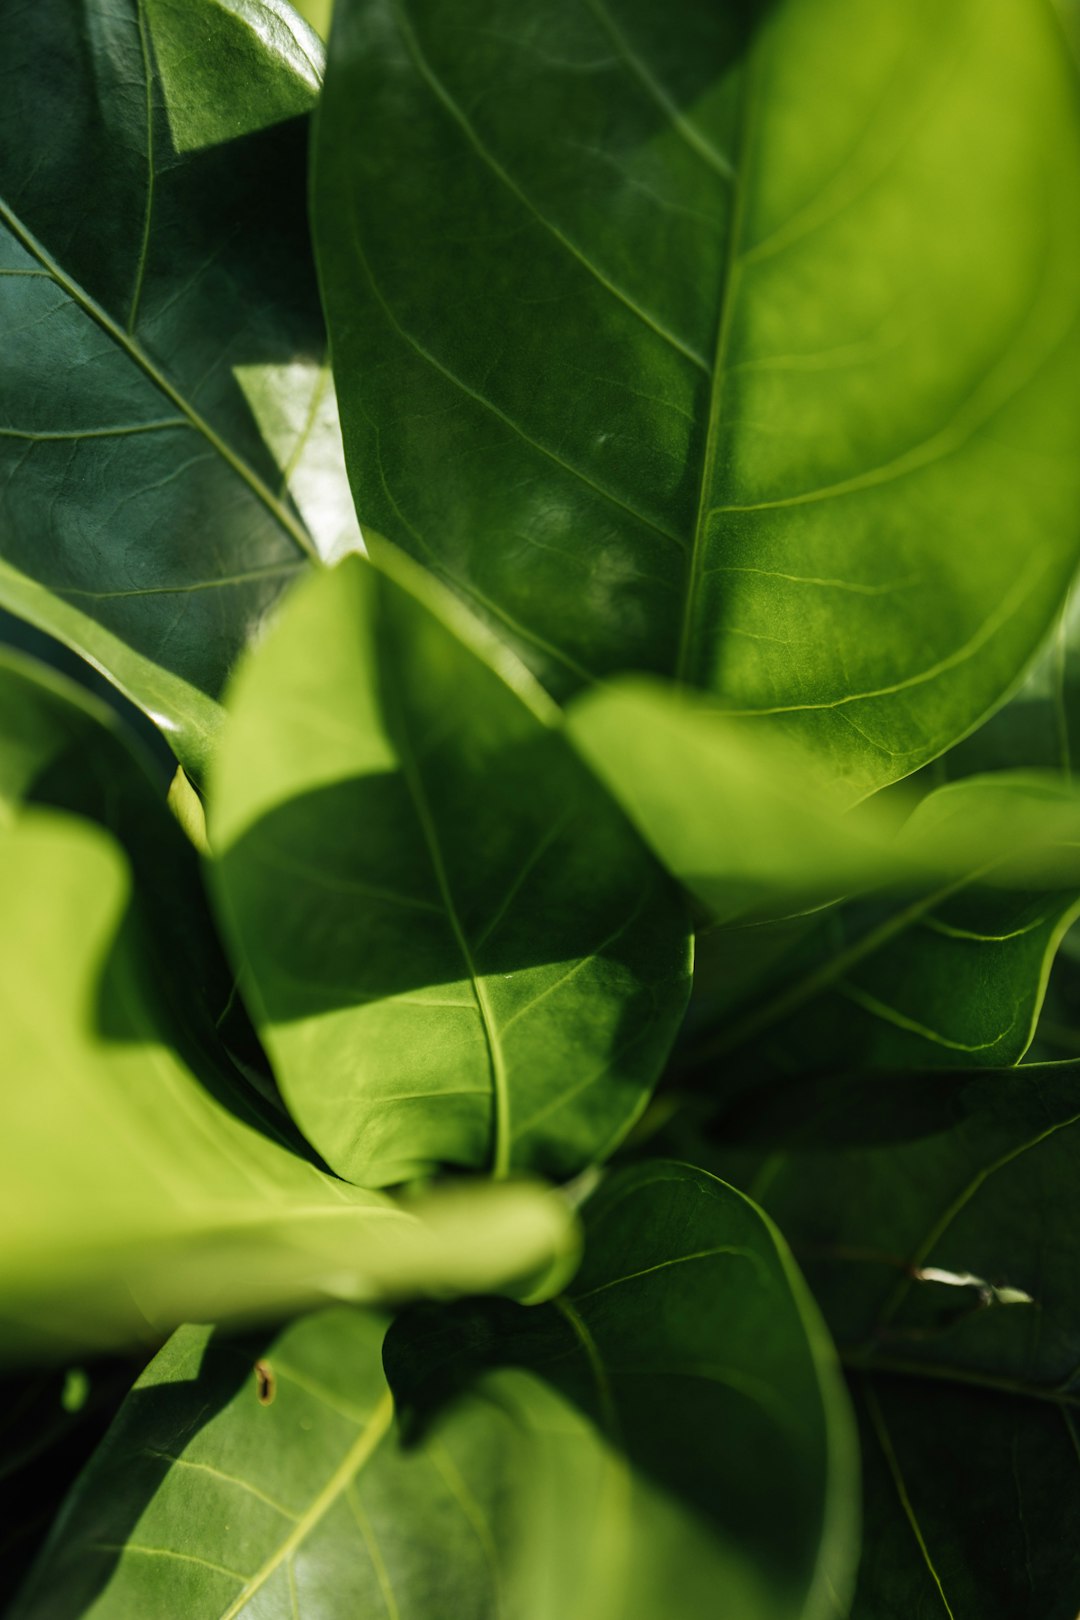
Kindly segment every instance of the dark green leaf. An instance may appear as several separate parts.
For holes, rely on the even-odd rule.
[[[1032,1044],[1055,954],[1079,907],[1076,891],[1012,891],[954,882],[909,902],[850,905],[766,929],[718,930],[700,944],[694,1021],[698,1032],[686,1062],[703,1073],[723,1056],[728,1085],[734,1052],[758,1081],[770,1069],[788,1073],[802,1068],[1004,1066],[1021,1061]]]
[[[133,872],[132,923],[172,1012],[178,1037],[202,1047],[215,1044],[214,1031],[226,1011],[233,983],[204,895],[197,856],[166,807],[165,797],[137,746],[114,715],[99,702],[43,666],[0,648],[0,824],[16,818],[23,804],[51,807],[81,815],[107,829],[122,845]]]
[[[384,1356],[403,1412],[422,1424],[456,1384],[484,1368],[519,1367],[541,1377],[589,1420],[603,1465],[599,1477],[583,1478],[548,1534],[547,1547],[571,1548],[566,1567],[553,1576],[545,1616],[590,1620],[666,1620],[670,1613],[816,1617],[844,1613],[856,1544],[855,1472],[848,1413],[832,1364],[833,1351],[782,1238],[756,1207],[728,1186],[687,1165],[657,1161],[613,1175],[586,1206],[584,1265],[566,1294],[532,1310],[489,1302],[403,1316],[391,1331]],[[569,1475],[576,1447],[569,1445],[559,1460]]]
[[[1065,1063],[983,1075],[879,1076],[775,1098],[758,1112],[757,1132],[771,1148],[754,1174],[732,1149],[717,1154],[717,1165],[744,1178],[786,1231],[864,1394],[871,1491],[860,1620],[944,1610],[936,1581],[957,1620],[976,1614],[1003,1620],[1070,1620],[1080,1605],[1080,1558],[1070,1526],[1080,1508],[1080,1279],[1075,1260],[1080,1234],[1080,1199],[1075,1166],[1080,1119],[1080,1066]]]
[[[37,0],[0,7],[0,295],[6,339],[4,407],[0,416],[0,602],[77,648],[160,723],[187,764],[200,768],[221,715],[217,701],[228,669],[317,544],[290,499],[289,484],[305,445],[302,427],[285,452],[263,428],[270,394],[286,392],[278,417],[321,420],[316,393],[326,353],[303,208],[307,129],[300,118],[202,151],[178,151],[168,119],[238,118],[242,128],[311,101],[312,76],[298,76],[286,6],[255,0],[173,0]],[[222,110],[223,37],[244,33],[246,67]],[[185,81],[183,111],[158,74],[158,49]]]
[[[1049,627],[1078,554],[1080,148],[1075,82],[1047,8],[1019,0],[881,0],[869,27],[861,0],[749,0],[739,5],[560,0],[539,11],[504,0],[340,0],[317,125],[315,231],[342,397],[347,452],[361,516],[434,569],[508,633],[557,695],[626,666],[681,676],[808,739],[860,792],[897,778],[941,752],[1001,699]]]
[[[610,1152],[645,1104],[679,1026],[689,987],[690,941],[681,898],[557,729],[558,713],[522,666],[424,573],[399,559],[390,574],[351,558],[298,593],[249,663],[230,700],[231,720],[212,785],[210,828],[224,918],[232,932],[250,1005],[291,1111],[310,1140],[339,1173],[372,1186],[399,1180],[429,1161],[568,1175]]]

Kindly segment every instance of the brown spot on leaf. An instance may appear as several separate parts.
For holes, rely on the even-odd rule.
[[[258,1400],[261,1405],[268,1406],[273,1402],[276,1392],[276,1380],[270,1364],[266,1359],[258,1359],[254,1365]]]

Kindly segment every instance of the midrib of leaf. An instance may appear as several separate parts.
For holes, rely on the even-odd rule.
[[[133,336],[122,328],[89,293],[70,277],[5,202],[0,199],[0,219],[55,283],[122,351],[166,398],[181,411],[184,417],[247,486],[303,553],[315,561],[319,561],[317,550],[306,530],[240,455],[236,453],[211,425],[168,379]]]
[[[389,1430],[393,1418],[394,1406],[392,1393],[388,1389],[381,1398],[368,1422],[325,1485],[277,1548],[254,1575],[248,1578],[242,1591],[221,1616],[221,1620],[235,1620],[258,1592],[303,1542],[372,1457]]]
[[[501,1179],[509,1174],[511,1149],[509,1081],[501,1041],[483,977],[478,971],[470,945],[455,905],[437,830],[412,746],[406,719],[401,705],[397,705],[397,736],[404,774],[415,808],[447,918],[469,977],[484,1033],[492,1081],[494,1119],[492,1173],[494,1178]]]
[[[906,1518],[929,1573],[934,1582],[949,1620],[956,1620],[948,1601],[910,1498],[902,1472],[875,1392],[867,1382],[863,1392],[873,1428]]]
[[[153,138],[153,79],[143,0],[136,0],[136,14],[145,81],[147,162],[147,175],[142,234],[126,331],[131,335],[135,331],[149,251],[154,198],[155,176]]]
[[[753,87],[751,57],[752,45],[746,45],[747,55],[741,68],[737,122],[731,182],[733,197],[732,216],[726,243],[720,291],[715,350],[711,376],[708,420],[695,517],[688,563],[686,589],[675,672],[676,680],[687,681],[695,631],[697,599],[703,571],[705,535],[712,510],[717,438],[720,429],[727,359],[740,271],[741,239],[744,225]]]
[[[320,409],[327,392],[331,377],[331,372],[328,357],[320,365],[303,427],[294,447],[283,468],[278,494],[279,499],[284,500],[288,493],[289,486],[314,431]]]

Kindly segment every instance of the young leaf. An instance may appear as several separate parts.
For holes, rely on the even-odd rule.
[[[61,1356],[79,1345],[97,1347],[166,1331],[180,1321],[261,1315],[330,1297],[367,1299],[490,1287],[546,1269],[570,1241],[568,1211],[551,1195],[516,1186],[443,1196],[426,1211],[343,1185],[305,1160],[227,1069],[188,1068],[163,1027],[140,943],[122,923],[130,885],[120,849],[98,827],[51,813],[26,812],[15,827],[0,834],[0,885],[6,901],[0,979],[0,1061],[9,1091],[5,1127],[0,1137],[0,1223],[7,1237],[0,1251],[0,1351],[6,1357]]]
[[[1075,1260],[1080,1223],[1075,1160],[1080,1114],[1080,1065],[1063,1064],[990,1074],[875,1077],[803,1091],[801,1100],[776,1098],[759,1115],[760,1136],[773,1147],[756,1172],[729,1147],[717,1154],[716,1164],[753,1188],[787,1232],[863,1395],[873,1494],[867,1511],[871,1541],[855,1615],[868,1620],[929,1604],[936,1584],[954,1616],[1071,1616],[1080,1602],[1080,1558],[1068,1525],[1080,1509],[1076,1462],[1080,1428],[1080,1287]]]
[[[450,13],[427,0],[340,0],[317,125],[314,190],[316,244],[339,377],[346,447],[361,516],[425,562],[500,626],[558,695],[627,666],[679,676],[804,737],[860,792],[882,785],[940,753],[1001,699],[1049,626],[1078,555],[1076,434],[1080,415],[1080,127],[1074,78],[1046,6],[1009,0],[882,0],[868,28],[861,0],[758,0],[745,6],[561,0],[540,12],[502,0],[470,0]]]
[[[674,1038],[689,988],[690,942],[681,898],[558,730],[556,711],[523,668],[430,579],[401,559],[386,573],[354,557],[299,591],[247,666],[230,699],[231,720],[210,790],[210,835],[224,920],[234,939],[250,1004],[290,1109],[308,1138],[338,1173],[369,1185],[388,1184],[432,1161],[569,1175],[611,1151],[644,1105]]]
[[[300,77],[280,19],[291,8],[258,0],[185,0],[179,11],[165,0],[39,0],[0,8],[0,297],[7,340],[5,402],[0,418],[0,602],[78,649],[163,726],[185,763],[200,769],[220,717],[217,700],[227,671],[316,544],[296,513],[279,466],[257,426],[240,377],[270,367],[287,379],[292,365],[321,363],[326,347],[308,248],[304,198],[306,125],[296,118],[221,146],[180,151],[169,122],[180,116],[176,87],[161,79],[157,53],[182,72],[174,52],[185,39],[183,119],[212,116],[220,92],[221,33],[239,29],[246,41],[245,71],[234,85],[227,115],[241,131],[311,101],[312,73]]]
[[[77,1488],[11,1620],[69,1620],[90,1610],[98,1620],[127,1620],[169,1602],[193,1620],[299,1613],[309,1620],[384,1612],[404,1620],[627,1620],[666,1620],[674,1610],[761,1620],[814,1620],[842,1611],[856,1551],[850,1417],[814,1307],[774,1230],[734,1191],[685,1166],[663,1165],[618,1176],[590,1203],[587,1279],[551,1307],[500,1309],[492,1302],[394,1325],[384,1350],[391,1381],[406,1401],[399,1424],[378,1358],[383,1323],[363,1312],[324,1312],[295,1323],[273,1341],[234,1347],[201,1330],[182,1329],[147,1371]],[[429,1381],[448,1355],[453,1397],[431,1415]],[[260,1407],[251,1367],[257,1357],[276,1393]]]

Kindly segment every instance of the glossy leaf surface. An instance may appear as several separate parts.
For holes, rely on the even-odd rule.
[[[1078,554],[1080,150],[1075,82],[1048,9],[1024,0],[957,0],[945,18],[930,0],[879,3],[870,29],[858,0],[797,0],[657,9],[631,0],[564,0],[540,14],[502,0],[474,0],[450,13],[426,0],[341,0],[315,142],[315,235],[342,392],[346,444],[360,515],[448,580],[514,640],[556,694],[628,666],[683,677],[808,739],[859,792],[899,777],[942,751],[1001,698],[1049,626]]]
[[[383,1324],[360,1312],[321,1313],[294,1324],[273,1342],[234,1347],[185,1328],[150,1367],[84,1478],[14,1618],[133,1620],[168,1594],[193,1619],[300,1613],[310,1620],[383,1612],[405,1620],[625,1620],[665,1620],[672,1611],[732,1613],[744,1620],[828,1616],[850,1587],[855,1479],[848,1411],[817,1316],[780,1240],[740,1195],[688,1167],[666,1165],[618,1176],[590,1202],[587,1265],[580,1284],[550,1307],[500,1309],[492,1302],[397,1323],[386,1342],[387,1369],[406,1406],[397,1421],[378,1357]],[[260,1408],[251,1367],[257,1355],[276,1393]],[[450,1378],[434,1414],[427,1380]],[[752,1505],[772,1506],[755,1524]],[[637,1399],[646,1378],[652,1400]]]
[[[304,205],[306,124],[297,118],[253,134],[260,117],[311,104],[313,89],[270,21],[291,8],[258,0],[151,0],[35,1],[4,6],[0,23],[0,297],[7,340],[0,428],[0,602],[77,648],[159,721],[186,763],[200,769],[221,715],[217,702],[227,671],[316,544],[299,516],[239,380],[244,373],[322,364],[325,342],[310,260]],[[244,35],[247,67],[226,111],[243,138],[199,150],[179,150],[169,123],[179,105],[158,65],[186,41],[182,70],[188,119],[221,111],[222,29]]]
[[[299,592],[249,663],[230,701],[231,721],[212,786],[210,826],[223,917],[232,933],[252,1011],[291,1110],[307,1136],[336,1171],[370,1185],[387,1184],[428,1161],[569,1175],[610,1151],[643,1106],[674,1038],[689,989],[690,942],[681,898],[557,729],[557,712],[514,657],[489,639],[453,598],[410,564],[386,573],[350,558]]]
[[[1069,1617],[1080,1603],[1080,1561],[1069,1525],[1080,1501],[1076,1462],[1080,1417],[1080,1298],[1075,1261],[1080,1222],[1075,1163],[1080,1107],[1080,1067],[1067,1063],[987,1075],[884,1076],[806,1091],[759,1113],[757,1133],[771,1151],[745,1180],[785,1229],[864,1394],[865,1444],[869,1452],[868,1553],[856,1615],[862,1620],[932,1608],[937,1584],[955,1616]],[[721,1150],[716,1163],[738,1174],[737,1155]]]
[[[570,1240],[567,1211],[549,1195],[517,1186],[445,1197],[426,1215],[340,1183],[304,1159],[284,1130],[224,1065],[194,1072],[171,1043],[143,950],[123,921],[131,886],[119,848],[99,829],[73,819],[29,812],[0,838],[5,913],[0,1044],[9,1100],[0,1150],[0,1220],[7,1235],[0,1256],[2,1350],[8,1358],[149,1337],[184,1320],[259,1315],[329,1297],[369,1298],[486,1287],[543,1270]]]

